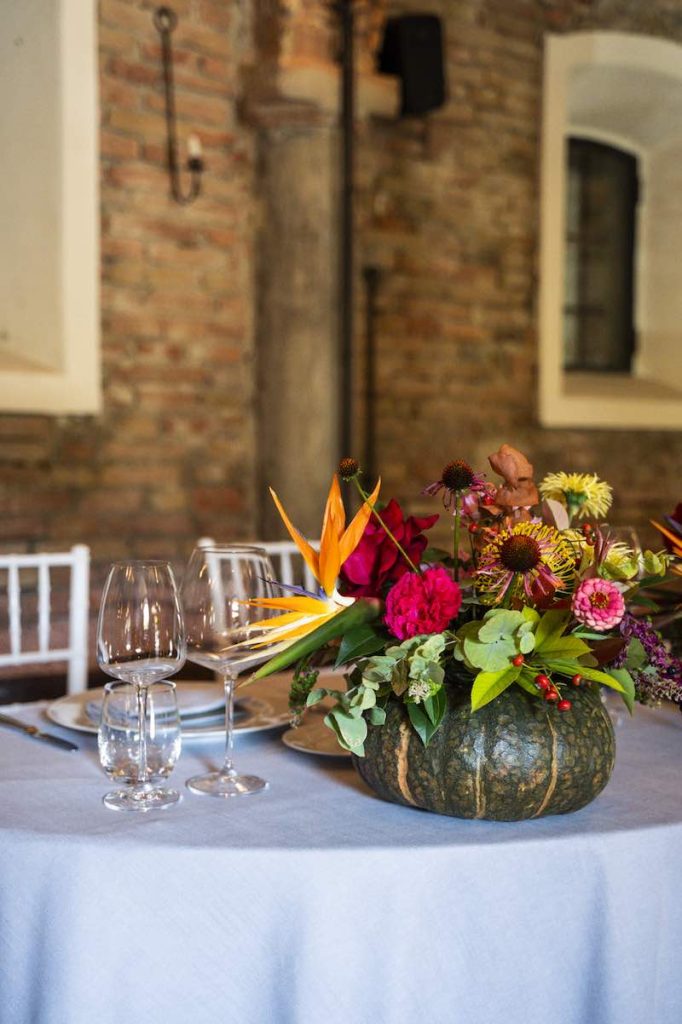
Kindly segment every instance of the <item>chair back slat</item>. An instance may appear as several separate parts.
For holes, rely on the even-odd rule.
[[[49,566],[42,562],[38,567],[38,630],[39,648],[40,652],[46,652],[49,648],[50,624],[50,606],[51,598],[50,587],[51,583]]]
[[[292,559],[291,553],[287,551],[281,551],[277,560],[279,563],[279,572],[277,575],[278,581],[287,585],[293,585],[294,581]],[[277,566],[274,566],[276,574],[277,572]]]
[[[20,586],[19,569],[16,563],[10,560],[7,565],[8,579],[8,608],[9,620],[10,648],[12,655],[17,656],[21,655],[21,609]]]
[[[83,691],[87,688],[88,666],[89,587],[90,551],[86,545],[75,545],[71,550],[72,560],[69,612],[69,643],[71,654],[68,667],[67,690],[69,694]]]

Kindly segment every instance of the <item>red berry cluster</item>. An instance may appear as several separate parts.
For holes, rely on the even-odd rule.
[[[535,684],[543,693],[543,698],[550,703],[556,703],[558,711],[563,712],[570,710],[572,706],[572,701],[565,699],[561,699],[559,692],[547,675],[540,673],[535,678]]]

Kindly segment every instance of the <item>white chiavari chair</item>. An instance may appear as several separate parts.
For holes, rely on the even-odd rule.
[[[86,545],[75,545],[67,552],[0,555],[0,615],[5,618],[0,623],[0,634],[6,625],[7,633],[0,659],[0,668],[54,662],[67,662],[67,693],[77,693],[86,689],[88,674],[89,583],[90,551]],[[53,586],[52,569],[69,569],[68,605],[63,622],[57,623],[54,607],[56,591]]]

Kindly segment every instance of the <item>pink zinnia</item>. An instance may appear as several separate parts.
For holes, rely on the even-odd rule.
[[[598,577],[584,580],[576,590],[572,599],[571,609],[576,619],[580,622],[600,632],[606,631],[618,625],[621,621],[625,613],[625,603],[622,595],[616,584]]]
[[[387,595],[384,621],[392,634],[401,640],[424,634],[443,632],[458,613],[462,602],[461,590],[448,571],[440,565],[426,569],[422,574],[409,572],[404,574]]]

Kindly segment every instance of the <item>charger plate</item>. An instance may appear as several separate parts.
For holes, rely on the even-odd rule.
[[[300,752],[326,757],[345,758],[350,758],[350,752],[340,746],[333,731],[324,724],[326,709],[311,708],[306,714],[302,724],[283,733],[282,740],[287,747]]]
[[[279,728],[289,723],[291,716],[288,707],[289,675],[281,674],[251,683],[248,687],[238,688],[236,695],[234,729],[237,734],[246,734]],[[220,739],[225,736],[223,687],[220,683],[184,680],[176,683],[184,740]],[[102,699],[103,687],[61,697],[46,708],[47,717],[58,726],[95,735],[99,729],[92,716],[94,702]]]

